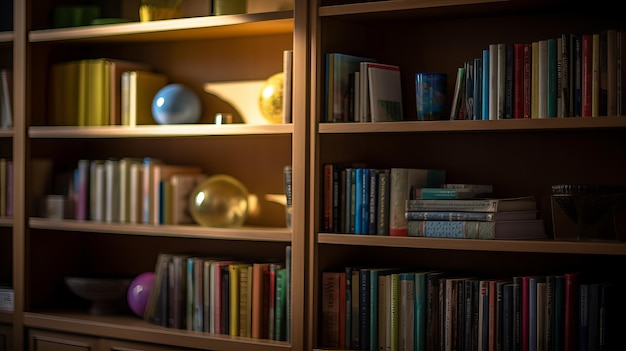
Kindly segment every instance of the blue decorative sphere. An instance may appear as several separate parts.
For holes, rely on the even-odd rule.
[[[199,121],[201,117],[201,102],[197,95],[188,88],[181,84],[169,84],[158,91],[152,102],[152,114],[155,120],[159,124],[184,124],[195,123]]]

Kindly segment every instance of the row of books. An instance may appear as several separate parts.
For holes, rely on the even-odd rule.
[[[2,68],[0,71],[0,128],[11,128],[13,125],[12,102],[13,77],[12,70],[7,68]]]
[[[626,83],[626,71],[622,63],[626,58],[626,35],[623,30],[609,29],[598,32],[581,34],[565,33],[559,36],[525,43],[502,43],[490,44],[479,57],[467,61],[458,68],[450,119],[487,120],[518,118],[545,118],[611,116],[626,115],[624,87]]]
[[[445,184],[445,170],[408,168],[395,167],[391,168],[372,168],[360,163],[328,163],[324,165],[322,178],[324,183],[322,230],[328,232],[354,234],[407,236],[407,221],[405,215],[406,201],[409,197],[412,189],[430,187],[439,187]]]
[[[537,239],[547,239],[544,221],[538,217],[536,198],[532,196],[509,198],[479,198],[480,194],[470,192],[472,185],[467,184],[466,188],[458,189],[432,188],[422,189],[413,199],[407,200],[406,213],[408,235],[419,237],[502,240]],[[474,188],[490,188],[489,185],[475,184]]]
[[[0,217],[9,217],[9,218],[13,216],[13,161],[10,159],[0,158]]]
[[[189,212],[189,199],[195,187],[207,177],[200,167],[166,163],[159,159],[148,157],[143,158],[125,157],[124,158],[96,159],[79,159],[77,166],[69,172],[56,174],[56,188],[51,191],[65,195],[67,203],[64,218],[71,219],[140,224],[191,224],[195,223]]]
[[[281,262],[254,262],[184,254],[160,253],[155,268],[155,279],[152,291],[148,300],[144,318],[148,322],[166,327],[234,336],[286,341],[287,337],[289,318],[290,271],[291,249],[288,245],[285,252],[287,258]]]
[[[580,272],[575,271],[549,275],[523,275],[506,278],[490,278],[458,276],[442,271],[417,271],[393,268],[361,268],[347,267],[341,271],[327,271],[322,273],[322,324],[321,343],[322,347],[361,350],[532,350],[573,350],[577,346],[588,350],[614,349],[619,343],[618,285],[609,281],[588,279]]]
[[[325,122],[371,122],[400,121],[404,119],[400,70],[399,66],[380,62],[373,58],[359,56],[342,53],[326,53],[325,95]]]
[[[53,64],[51,68],[50,90],[50,125],[89,126],[155,124],[151,111],[152,101],[157,92],[168,83],[168,77],[161,73],[154,72],[150,66],[144,63],[108,58],[84,59]]]

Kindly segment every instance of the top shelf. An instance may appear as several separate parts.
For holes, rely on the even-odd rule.
[[[240,37],[292,33],[294,25],[293,18],[293,10],[285,11],[262,13],[197,17],[155,21],[77,27],[53,29],[36,30],[29,33],[29,42],[89,41],[95,41],[99,42],[114,41],[118,42],[123,41],[160,41],[185,40],[219,38]]]
[[[428,18],[432,16],[440,16],[445,18],[509,14],[525,12],[546,11],[554,11],[559,13],[571,11],[586,14],[596,11],[607,13],[618,10],[616,3],[605,0],[599,0],[603,4],[592,8],[583,3],[575,4],[566,0],[398,0],[376,1],[334,0],[324,0],[318,11],[319,17],[344,17],[353,20],[366,22],[373,21],[380,21],[382,17],[387,19],[398,18]]]
[[[609,117],[586,117],[531,119],[478,120],[449,120],[427,121],[384,122],[368,123],[319,123],[319,133],[353,133],[416,132],[466,132],[489,131],[525,131],[595,129],[617,129],[626,128],[626,117],[613,116]]]

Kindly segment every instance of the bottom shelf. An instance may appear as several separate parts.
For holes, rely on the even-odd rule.
[[[166,328],[150,324],[136,317],[128,316],[95,316],[75,311],[46,311],[44,312],[25,312],[24,317],[24,324],[26,328],[39,329],[71,333],[106,338],[189,348],[205,350],[232,351],[244,349],[252,349],[260,351],[292,350],[290,344],[286,342],[237,337]]]

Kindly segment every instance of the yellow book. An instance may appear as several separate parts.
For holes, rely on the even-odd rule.
[[[121,100],[122,106],[121,125],[132,126],[150,124],[155,124],[151,111],[152,107],[152,101],[157,92],[167,84],[168,80],[166,75],[154,72],[135,70],[122,73],[121,81],[122,87],[122,93]]]
[[[50,125],[66,125],[73,126],[78,125],[78,95],[79,73],[80,61],[71,61],[69,62],[63,62],[52,65],[50,79],[53,88],[50,91],[51,114],[48,123]]]
[[[240,270],[244,269],[247,271],[248,264],[242,263],[238,263],[234,264],[229,264],[228,268],[229,270],[229,297],[230,295],[229,304],[229,335],[234,336],[239,336],[240,314],[239,316],[240,306],[240,282],[239,280]]]
[[[148,71],[151,69],[149,65],[143,63],[116,59],[107,59],[109,70],[108,76],[109,82],[109,114],[108,125],[121,125],[122,105],[121,101],[122,91],[122,85],[121,81],[123,72],[135,70],[144,70]]]
[[[93,59],[87,61],[87,66],[86,70],[87,78],[87,93],[86,100],[87,108],[86,125],[91,126],[99,126],[108,125],[109,115],[109,96],[110,92],[109,88],[110,82],[109,78],[110,62],[105,59]]]
[[[81,60],[76,63],[77,67],[77,108],[76,113],[78,126],[83,126],[87,125],[88,103],[88,60]]]

